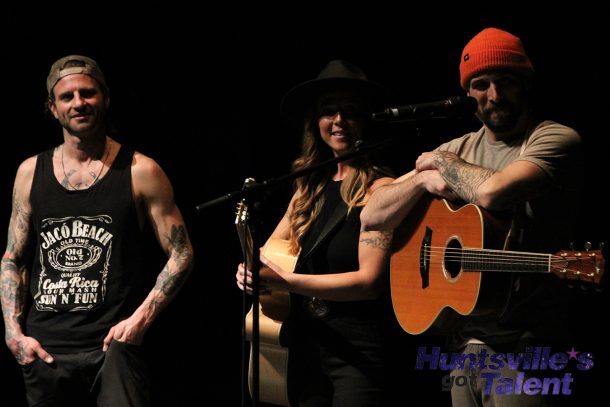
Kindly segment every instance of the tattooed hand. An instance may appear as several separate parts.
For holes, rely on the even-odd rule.
[[[435,151],[421,154],[416,161],[416,168],[418,171],[433,170],[438,170],[443,179],[446,183],[449,190],[453,191],[458,197],[467,202],[474,203],[478,203],[477,198],[477,193],[478,187],[496,172],[493,170],[477,166],[469,163],[460,158],[454,153],[443,151]]]
[[[419,173],[418,176],[421,183],[428,192],[436,196],[441,197],[447,199],[451,201],[456,200],[459,198],[447,183],[438,170],[426,170]]]
[[[37,340],[31,337],[21,335],[19,336],[7,337],[6,340],[7,345],[20,365],[25,365],[33,363],[37,359],[41,359],[47,363],[53,363],[53,358],[49,353],[45,351]]]
[[[148,327],[144,313],[137,311],[133,315],[113,326],[103,341],[103,352],[107,351],[110,345],[113,340],[120,342],[138,345],[141,345]]]
[[[416,170],[419,172],[427,170],[437,170],[438,168],[436,162],[437,154],[441,152],[432,151],[434,152],[424,152],[417,158],[415,166]],[[448,154],[454,154],[452,153],[445,153]],[[456,158],[458,157],[454,155]]]

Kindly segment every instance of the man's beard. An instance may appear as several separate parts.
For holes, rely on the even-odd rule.
[[[503,103],[486,109],[481,113],[477,113],[480,119],[489,129],[495,133],[502,133],[509,132],[515,128],[521,115],[521,110],[511,103]]]
[[[97,131],[103,128],[105,124],[105,114],[99,114],[85,125],[74,125],[70,124],[70,120],[60,120],[60,124],[73,135],[86,134]]]

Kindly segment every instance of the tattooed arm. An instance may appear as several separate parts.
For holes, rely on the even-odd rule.
[[[0,273],[0,295],[5,328],[5,341],[19,364],[30,364],[38,357],[49,363],[53,360],[36,339],[24,335],[22,328],[24,307],[28,290],[28,273],[27,262],[32,259],[26,258],[26,252],[29,244],[31,207],[30,208],[29,196],[37,158],[33,157],[24,162],[18,169],[13,192],[11,217],[10,218],[6,249],[2,259]]]
[[[361,231],[359,235],[358,252],[359,268],[354,271],[332,274],[303,274],[286,272],[261,255],[261,261],[266,267],[261,267],[261,289],[270,291],[277,290],[288,291],[308,296],[314,296],[329,300],[340,301],[352,301],[378,298],[384,288],[385,280],[384,276],[388,269],[391,244],[393,231]],[[238,287],[251,293],[250,278],[244,286],[243,267],[241,265],[236,276]],[[382,183],[388,183],[392,179],[386,178]]]
[[[302,274],[283,271],[281,268],[262,256],[261,261],[264,265],[261,269],[261,290],[277,290],[288,291],[308,296],[314,296],[333,301],[350,301],[372,299],[378,298],[384,286],[384,275],[388,268],[392,232],[361,231],[358,248],[359,270],[333,274]],[[243,275],[243,266],[241,264],[237,274],[237,285],[251,293],[251,279],[248,277],[248,283],[244,288]]]
[[[416,161],[416,169],[423,172],[438,171],[450,190],[467,202],[474,203],[486,209],[504,209],[518,201],[527,199],[546,190],[550,184],[550,179],[539,166],[529,161],[515,161],[499,171],[494,170],[470,164],[453,153],[445,151],[424,152]]]
[[[160,244],[168,256],[168,260],[159,274],[155,285],[143,302],[129,318],[112,327],[104,341],[104,351],[113,339],[123,342],[139,344],[142,340],[145,332],[162,309],[166,307],[176,294],[190,272],[193,258],[193,251],[181,213],[174,201],[172,185],[166,175],[157,163],[141,154],[136,153],[134,157],[134,163],[132,167],[132,176],[135,196],[137,200],[141,201],[151,222],[157,238]]]
[[[385,230],[394,229],[398,226],[421,197],[425,191],[417,181],[418,177],[418,173],[415,170],[403,175],[389,184],[380,187],[376,189],[361,212],[360,218],[363,230]]]
[[[478,203],[477,198],[477,191],[482,183],[492,176],[496,171],[489,169],[473,165],[463,160],[454,153],[445,151],[435,151],[421,154],[416,161],[416,168],[418,171],[433,170],[437,170],[448,185],[460,198],[467,202]]]

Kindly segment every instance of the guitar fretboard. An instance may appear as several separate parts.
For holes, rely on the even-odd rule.
[[[544,273],[550,273],[551,255],[545,254],[527,253],[504,251],[477,249],[461,249],[461,259],[462,269],[465,271],[484,272],[521,272]]]

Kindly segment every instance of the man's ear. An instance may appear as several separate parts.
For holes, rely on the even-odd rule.
[[[57,109],[53,99],[49,98],[47,101],[47,107],[48,109],[53,115],[56,119],[58,118]]]

